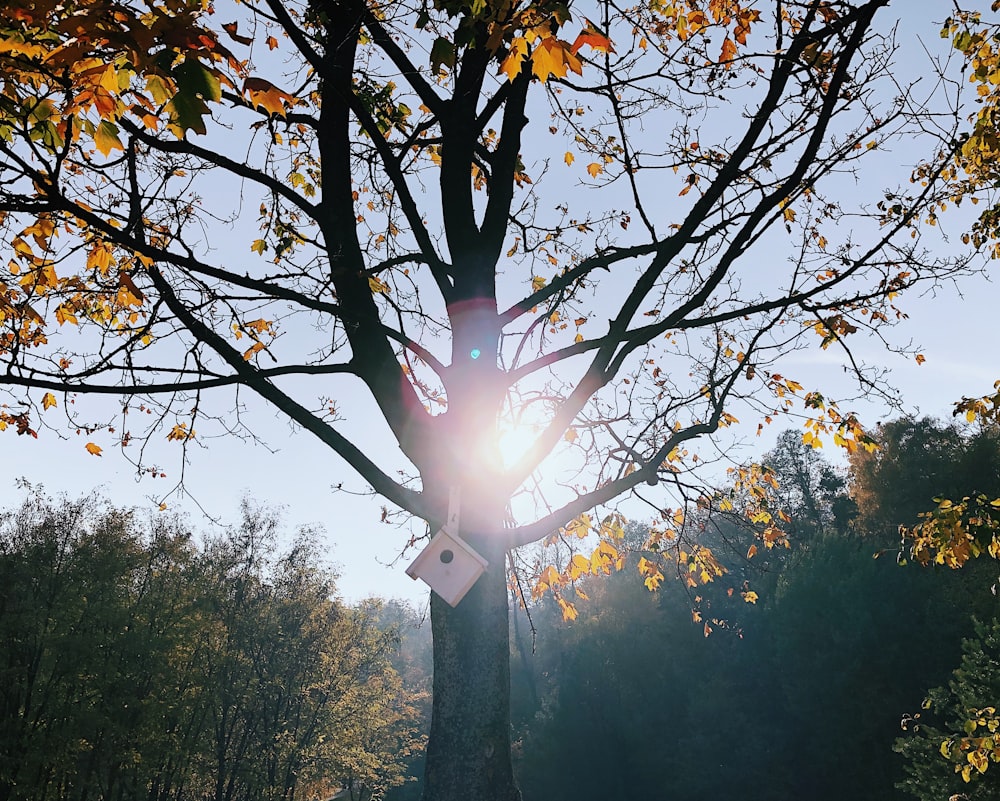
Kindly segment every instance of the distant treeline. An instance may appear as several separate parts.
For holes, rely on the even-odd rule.
[[[279,554],[275,518],[247,504],[239,527],[197,545],[180,519],[159,514],[148,522],[97,500],[52,500],[35,493],[17,510],[5,513],[0,521],[0,800],[30,801],[289,801],[329,797],[335,790],[350,788],[353,798],[365,798],[403,780],[402,765],[419,743],[413,694],[405,690],[389,661],[398,644],[391,628],[376,625],[381,610],[374,605],[352,610],[335,600],[334,575],[323,565],[314,537],[304,530]]]

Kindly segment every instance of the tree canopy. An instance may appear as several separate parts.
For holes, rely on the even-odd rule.
[[[391,506],[439,528],[455,489],[461,499],[461,534],[492,567],[457,609],[435,601],[435,710],[428,755],[428,797],[512,798],[506,706],[506,552],[564,528],[602,540],[561,574],[543,573],[536,587],[557,590],[575,577],[620,565],[621,520],[586,515],[630,492],[649,502],[664,522],[649,535],[657,557],[639,567],[654,584],[666,559],[701,581],[718,574],[710,551],[689,543],[683,507],[704,497],[689,444],[751,415],[762,426],[787,411],[806,416],[810,442],[826,434],[849,449],[873,445],[849,410],[784,370],[780,357],[803,347],[837,349],[866,392],[879,391],[881,377],[852,353],[852,336],[889,339],[905,290],[967,272],[968,257],[934,250],[936,216],[953,197],[961,106],[900,76],[887,0],[782,0],[773,4],[649,0],[641,4],[437,0],[419,4],[357,0],[261,0],[231,6],[191,0],[13,0],[0,13],[0,241],[9,257],[0,270],[2,384],[11,394],[0,425],[30,436],[62,414],[92,455],[117,447],[143,471],[162,474],[145,450],[154,434],[184,447],[219,433],[259,437],[241,418],[246,389],[321,441]],[[777,522],[755,509],[764,546],[781,540]],[[120,397],[114,414],[92,410],[87,394]],[[889,154],[897,143],[918,154],[908,166]],[[505,451],[503,434],[531,439]]]
[[[892,41],[872,26],[881,3],[787,3],[774,18],[735,2],[595,9],[595,23],[558,4],[441,4],[425,10],[357,3],[244,5],[236,22],[221,25],[209,6],[176,0],[150,6],[100,2],[10,4],[4,15],[3,208],[8,261],[4,283],[6,386],[36,388],[6,408],[5,422],[29,433],[63,393],[114,392],[133,415],[113,432],[81,417],[93,453],[140,439],[139,396],[161,432],[182,443],[208,429],[213,412],[232,428],[239,421],[204,399],[210,389],[247,385],[327,443],[389,501],[418,517],[442,519],[435,479],[460,467],[505,500],[526,482],[540,460],[567,438],[586,455],[592,480],[550,514],[511,531],[513,545],[539,538],[578,513],[673,471],[684,442],[731,422],[726,403],[743,396],[763,410],[792,404],[802,385],[768,368],[777,354],[816,334],[824,346],[893,321],[898,293],[918,281],[939,279],[962,266],[926,252],[919,223],[940,189],[934,169],[922,184],[902,170],[900,197],[867,196],[859,219],[836,194],[837,177],[905,136],[932,136],[915,95],[891,82]],[[401,483],[339,424],[340,379],[365,385],[419,483]],[[527,418],[539,431],[537,446],[508,466],[495,464],[497,415]],[[744,254],[759,242],[787,246],[787,268],[762,271]],[[813,392],[805,398],[823,424],[851,440],[852,423]],[[261,228],[241,254],[216,243],[255,211]],[[562,193],[568,183],[602,187],[582,206],[545,200],[545,184]],[[455,429],[462,447],[441,448]]]

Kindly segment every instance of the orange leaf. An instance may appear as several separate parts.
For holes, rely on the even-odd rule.
[[[587,165],[587,171],[590,176],[595,178],[604,171],[603,165],[595,162]]]
[[[264,349],[264,344],[260,342],[256,342],[243,353],[243,360],[249,361],[255,355],[260,351]]]
[[[119,272],[119,283],[132,297],[137,303],[133,305],[140,305],[145,298],[144,294],[135,284],[130,276],[124,272]]]
[[[595,50],[610,53],[615,53],[614,48],[612,43],[608,37],[597,29],[588,19],[587,24],[575,40],[571,48],[571,53],[576,54],[583,45],[588,45]]]
[[[251,105],[255,108],[262,108],[270,114],[275,114],[284,117],[286,113],[286,104],[290,106],[296,103],[295,97],[279,89],[268,81],[261,78],[250,77],[244,81],[244,92],[249,98]]]
[[[57,402],[55,396],[50,392],[46,392],[42,399],[42,405],[45,410],[57,406]]]
[[[221,26],[233,40],[243,45],[250,45],[254,42],[252,37],[245,36],[238,34],[238,22],[233,22]]]
[[[92,442],[88,442],[85,446],[86,450],[91,454],[97,456],[102,456],[102,448]]]
[[[737,54],[738,52],[736,45],[728,36],[723,42],[719,59],[719,62],[725,64],[727,69],[731,68],[731,63]]]

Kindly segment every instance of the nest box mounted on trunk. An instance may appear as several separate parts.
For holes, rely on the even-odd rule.
[[[450,497],[448,520],[405,571],[414,580],[420,578],[451,606],[456,606],[487,568],[488,562],[468,544],[459,537],[459,490],[453,487]]]

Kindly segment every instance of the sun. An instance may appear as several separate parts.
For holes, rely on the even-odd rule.
[[[502,419],[498,424],[497,435],[497,443],[502,467],[505,471],[517,464],[534,445],[544,430],[547,420],[538,420],[514,422]],[[545,456],[532,473],[533,483],[551,487],[557,484],[565,482],[580,472],[579,464],[580,458],[575,436],[566,436],[560,440],[552,451]]]
[[[502,421],[498,426],[497,441],[502,465],[506,470],[516,464],[529,450],[534,444],[542,430],[541,425],[505,422]]]

